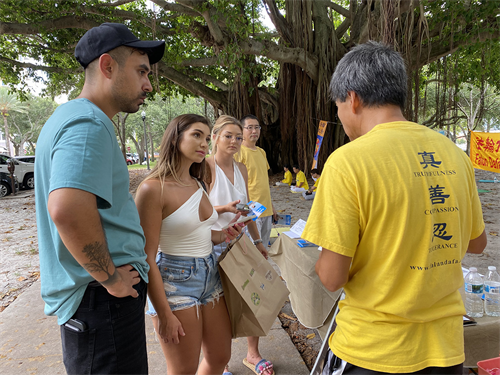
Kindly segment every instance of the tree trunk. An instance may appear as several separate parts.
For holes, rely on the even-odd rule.
[[[2,113],[3,118],[4,122],[5,141],[6,143],[7,153],[10,157],[11,156],[10,143],[9,136],[10,138],[9,132],[9,128],[6,115]]]
[[[154,142],[153,135],[151,131],[151,126],[152,125],[148,124],[148,131],[147,136],[148,136],[151,149],[150,148],[151,160],[149,161],[153,162],[155,161],[154,154]]]
[[[123,157],[126,161],[126,129],[125,125],[127,117],[128,117],[128,113],[122,114],[120,111],[115,117],[117,121],[112,120],[114,127],[115,125],[116,132],[118,136]]]
[[[28,142],[29,146],[29,153],[35,155],[35,146],[31,140],[26,141]]]
[[[287,19],[291,28],[291,34],[293,38],[293,46],[303,48],[307,51],[315,54],[319,60],[318,82],[313,81],[305,71],[298,66],[286,63],[281,65],[278,85],[280,101],[279,115],[280,125],[276,130],[280,137],[280,167],[287,164],[297,164],[307,175],[311,168],[315,149],[318,127],[321,120],[333,120],[328,123],[318,161],[318,168],[322,169],[324,163],[328,157],[329,153],[346,142],[347,138],[340,123],[337,118],[336,106],[328,99],[328,91],[329,81],[335,69],[335,64],[345,53],[344,48],[336,43],[335,31],[328,19],[328,11],[324,2],[314,2],[307,0],[287,2]]]
[[[12,142],[14,150],[14,156],[19,155],[17,156],[21,156],[20,152],[21,144],[23,143],[19,144],[14,142]]]

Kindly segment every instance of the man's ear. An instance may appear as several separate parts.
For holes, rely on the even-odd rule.
[[[360,109],[361,101],[357,93],[353,91],[349,91],[348,94],[349,103],[351,112],[354,114],[358,113],[359,109]]]
[[[111,79],[112,75],[116,69],[116,62],[110,55],[105,53],[100,56],[99,61],[99,69],[100,71],[106,78]]]

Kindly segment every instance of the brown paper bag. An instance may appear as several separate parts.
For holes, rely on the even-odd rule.
[[[253,244],[247,236],[243,234],[234,244],[230,244],[219,258],[219,270],[222,282],[225,299],[231,320],[232,332],[232,337],[264,336],[268,333],[285,301],[289,293],[284,283],[274,269]]]

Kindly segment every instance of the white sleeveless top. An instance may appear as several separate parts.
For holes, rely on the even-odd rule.
[[[205,192],[198,182],[199,189],[182,205],[178,209],[163,220],[161,227],[159,244],[161,252],[169,255],[193,257],[200,258],[208,256],[212,252],[211,231],[212,226],[217,220],[218,215],[214,208],[211,216],[206,221],[200,221],[199,214],[199,208],[203,195],[207,193]]]
[[[247,198],[245,181],[238,166],[233,160],[234,178],[233,176],[234,186],[227,177],[224,172],[217,164],[214,155],[215,171],[215,182],[210,192],[209,197],[213,206],[222,206],[236,200],[240,200],[240,203],[248,204],[248,198]],[[229,212],[220,214],[217,221],[212,228],[214,230],[221,230],[221,228],[227,225],[236,215]]]

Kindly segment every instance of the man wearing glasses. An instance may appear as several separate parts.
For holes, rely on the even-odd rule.
[[[269,167],[267,160],[265,151],[256,145],[260,135],[261,127],[256,116],[252,115],[247,115],[240,120],[243,126],[243,142],[240,151],[234,156],[235,160],[242,163],[247,167],[248,173],[248,182],[249,200],[258,202],[267,208],[256,221],[261,240],[254,240],[255,245],[262,242],[266,250],[269,243],[273,219],[277,214],[272,204],[271,197],[268,173]],[[248,351],[246,359],[243,362],[247,367],[254,366],[261,362],[265,363],[266,367],[262,372],[263,375],[271,375],[274,373],[271,362],[262,359],[258,349],[259,337],[248,337]]]

